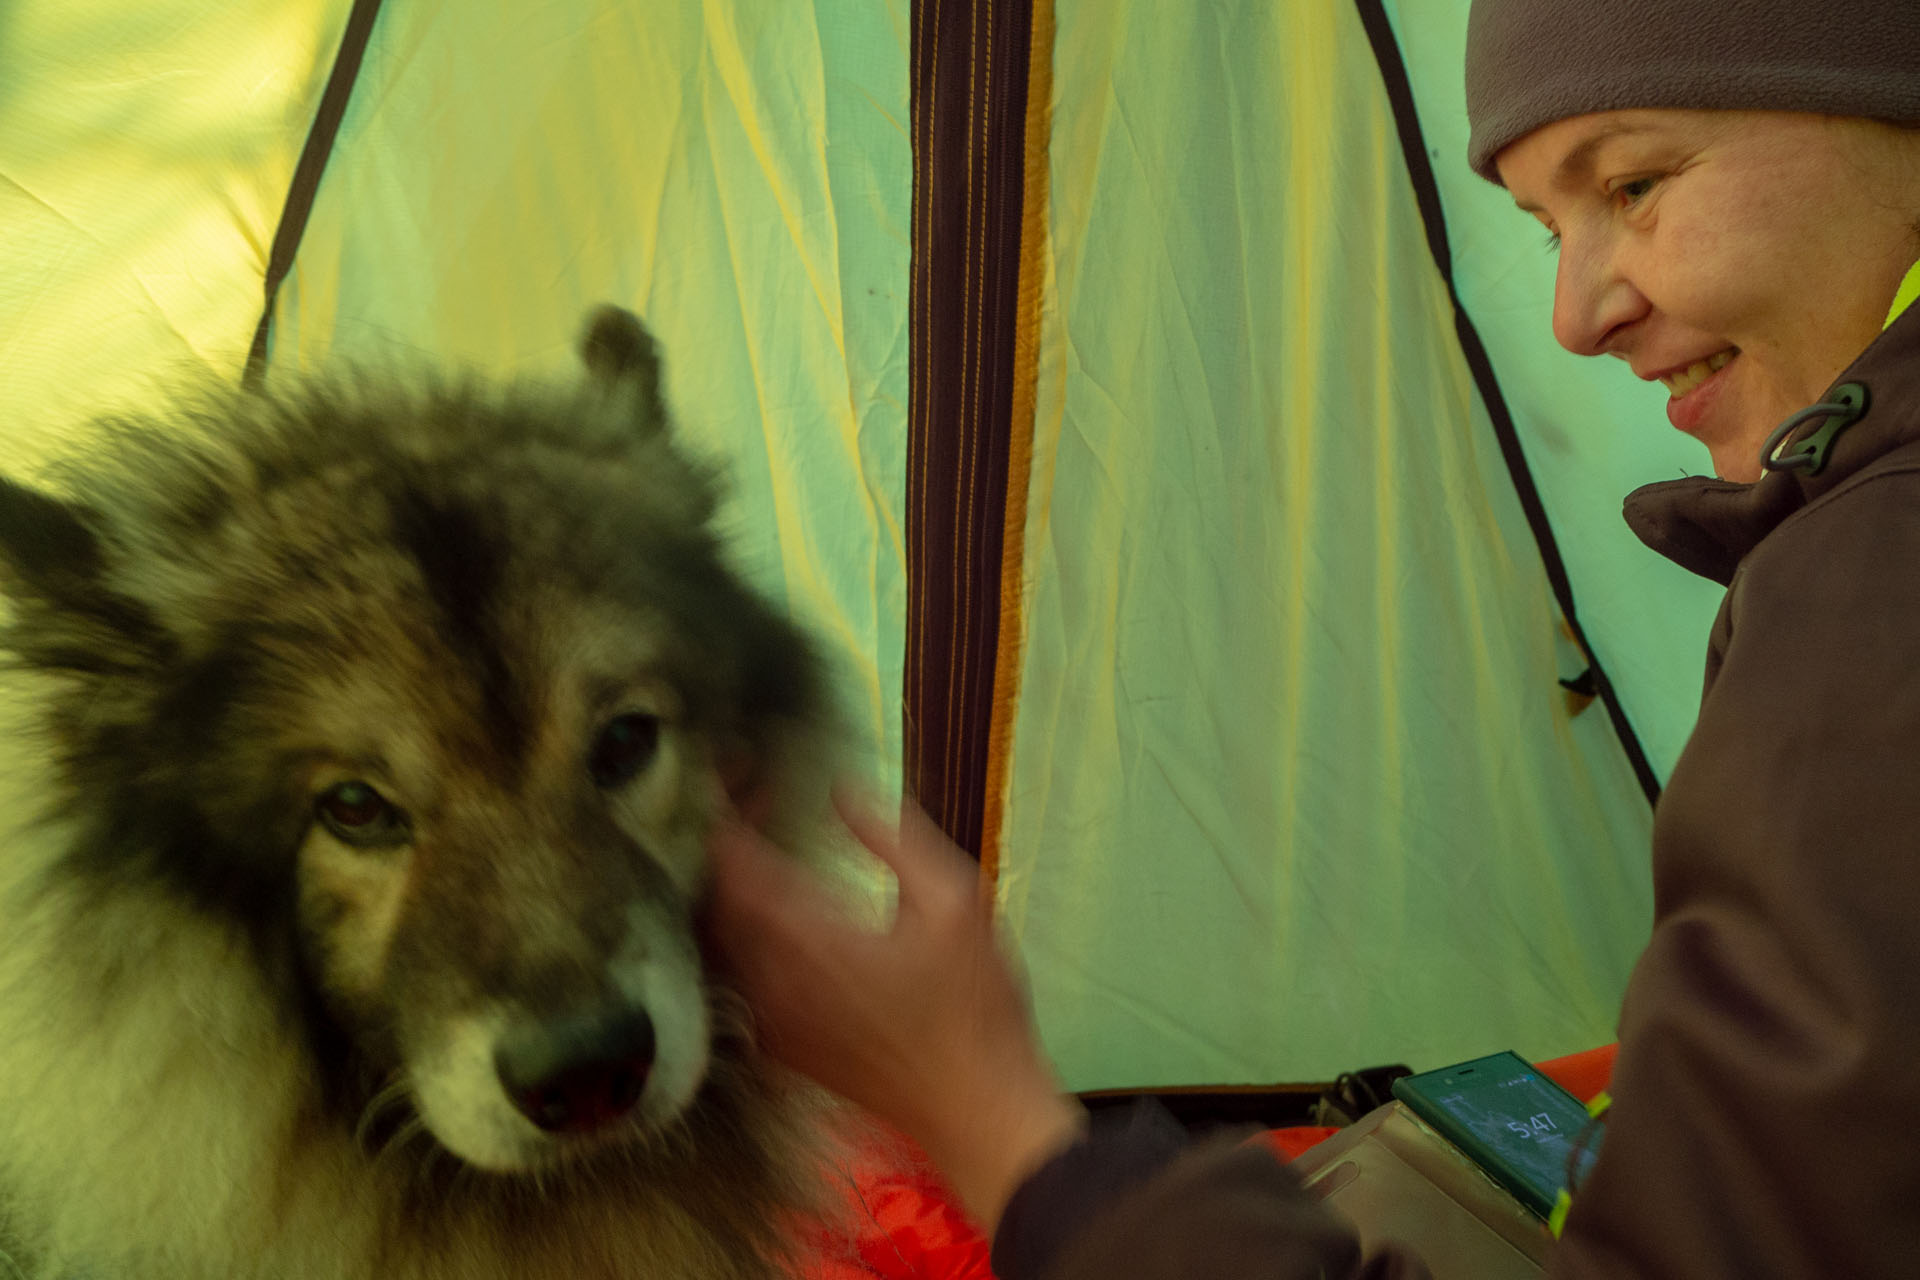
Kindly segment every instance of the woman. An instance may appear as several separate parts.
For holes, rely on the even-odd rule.
[[[1555,337],[1575,353],[1616,356],[1669,389],[1668,418],[1707,447],[1720,478],[1652,484],[1628,498],[1627,520],[1655,550],[1730,587],[1711,634],[1700,719],[1655,815],[1655,929],[1626,993],[1604,1153],[1577,1193],[1549,1271],[1555,1277],[1906,1276],[1920,1273],[1920,940],[1920,307],[1906,308],[1920,279],[1920,4],[1895,0],[1475,0],[1469,30],[1470,162],[1558,237]],[[715,840],[717,927],[779,1055],[918,1137],[990,1233],[1001,1277],[1425,1276],[1410,1248],[1369,1256],[1263,1152],[1229,1145],[1187,1149],[1172,1122],[1148,1112],[1091,1133],[1040,1057],[967,863],[912,813],[896,839],[859,804],[844,804],[851,826],[900,875],[901,916],[884,937],[850,931],[741,826]]]

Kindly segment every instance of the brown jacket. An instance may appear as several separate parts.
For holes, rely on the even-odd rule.
[[[1604,1152],[1580,1191],[1547,1272],[1551,1280],[1762,1280],[1767,1277],[1920,1277],[1920,684],[1920,306],[1908,308],[1838,381],[1866,387],[1867,412],[1838,435],[1820,473],[1772,472],[1753,486],[1696,478],[1645,486],[1626,500],[1627,522],[1655,551],[1730,587],[1711,632],[1700,718],[1656,811],[1653,851],[1655,927],[1626,991]],[[1138,1118],[1131,1127],[1104,1130],[1036,1175],[1009,1205],[993,1255],[1001,1280],[1189,1280],[1193,1277],[1424,1277],[1412,1252],[1366,1257],[1285,1170],[1254,1149],[1183,1149],[1166,1128]],[[1793,433],[1796,443],[1820,431],[1816,420]],[[1103,1186],[1098,1168],[1121,1171]]]

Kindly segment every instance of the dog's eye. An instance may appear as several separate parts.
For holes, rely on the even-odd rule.
[[[372,787],[363,782],[350,781],[338,784],[321,793],[315,804],[316,817],[339,839],[357,845],[386,845],[400,842],[405,837],[405,825],[401,813]]]
[[[630,713],[615,718],[603,728],[593,744],[588,761],[590,774],[598,786],[608,788],[619,785],[633,778],[651,760],[658,746],[659,724],[657,717],[642,713]]]

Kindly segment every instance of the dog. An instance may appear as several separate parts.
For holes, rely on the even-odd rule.
[[[578,386],[490,388],[471,379],[358,374],[261,389],[200,389],[166,412],[103,424],[104,446],[37,485],[0,481],[0,1237],[26,1275],[107,1280],[761,1279],[792,1266],[792,1225],[819,1211],[826,1131],[807,1096],[754,1053],[745,1010],[705,962],[696,924],[706,833],[723,806],[750,793],[770,806],[769,826],[798,830],[824,786],[835,721],[822,658],[807,636],[729,568],[713,527],[719,480],[673,442],[655,342],[633,315],[605,307],[586,326]]]

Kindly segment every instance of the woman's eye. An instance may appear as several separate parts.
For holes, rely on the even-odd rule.
[[[1646,197],[1650,193],[1657,182],[1657,178],[1645,177],[1622,183],[1614,189],[1614,196],[1621,201],[1623,207],[1630,207]]]
[[[402,843],[406,836],[405,821],[399,810],[369,785],[360,781],[348,781],[336,785],[321,793],[315,804],[316,817],[337,837],[346,842],[358,845],[384,845]]]
[[[593,743],[588,760],[589,771],[598,787],[609,788],[623,784],[638,774],[653,758],[659,743],[659,719],[651,714],[631,713],[617,717],[604,726]]]

